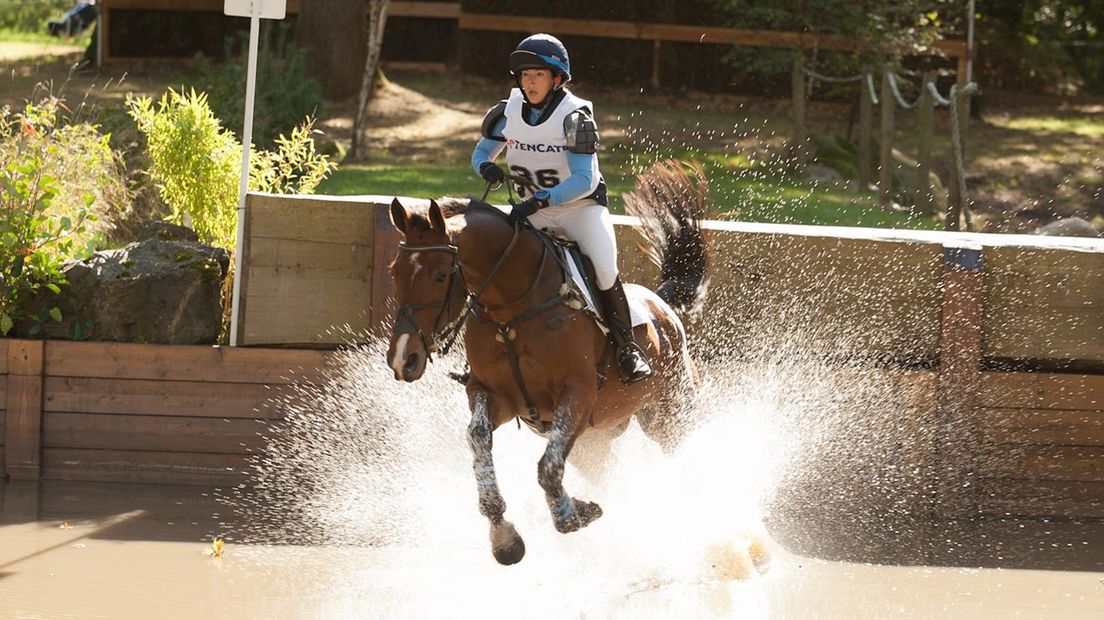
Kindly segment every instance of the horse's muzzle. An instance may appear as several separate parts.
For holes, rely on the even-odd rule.
[[[396,380],[400,380],[408,382],[412,382],[421,378],[425,371],[427,359],[425,355],[419,352],[411,352],[406,355],[405,360],[400,370],[396,370],[395,375]]]

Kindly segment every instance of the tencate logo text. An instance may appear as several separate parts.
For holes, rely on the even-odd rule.
[[[508,148],[528,152],[551,153],[559,153],[565,151],[567,146],[563,146],[544,144],[531,144],[519,142],[510,138],[507,142]]]

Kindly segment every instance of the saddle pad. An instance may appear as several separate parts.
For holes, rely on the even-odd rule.
[[[629,304],[633,327],[649,323],[651,319],[651,312],[643,303],[645,298],[654,299],[662,302],[655,294],[643,287],[630,284],[625,286],[626,294]],[[557,251],[561,253],[564,262],[568,265],[571,279],[574,285],[584,298],[587,304],[585,310],[599,316],[602,316],[592,295],[591,290],[582,274],[577,262],[570,255],[567,249],[560,244],[556,244]],[[640,295],[641,289],[651,295]],[[604,326],[600,325],[603,331],[609,332]]]

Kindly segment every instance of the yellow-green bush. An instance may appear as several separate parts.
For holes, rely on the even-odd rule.
[[[156,104],[149,98],[127,98],[128,111],[147,140],[150,158],[150,173],[163,199],[171,210],[171,221],[191,226],[204,242],[231,249],[235,241],[242,145],[211,111],[206,94],[192,90],[178,92],[170,88]],[[253,150],[250,157],[249,190],[276,193],[310,193],[336,167],[326,156],[316,153],[313,140],[313,119],[308,118],[288,136],[279,136],[275,151]]]

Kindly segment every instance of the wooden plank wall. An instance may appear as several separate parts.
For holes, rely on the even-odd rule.
[[[980,440],[977,463],[979,481],[977,497],[978,509],[982,514],[1043,515],[1104,518],[1104,375],[987,372],[982,374],[977,415]]]
[[[314,380],[330,354],[317,351],[65,342],[9,341],[13,348],[33,343],[43,350],[38,392],[28,397],[38,405],[21,413],[23,418],[37,417],[38,445],[24,439],[18,460],[9,452],[8,473],[14,479],[30,479],[197,484],[210,485],[235,484],[246,481],[249,455],[262,445],[262,432],[272,432],[280,414],[264,404],[289,385]],[[34,451],[37,471],[30,473],[24,454]]]
[[[986,248],[986,308],[984,356],[998,359],[1022,359],[1045,362],[1075,361],[1095,365],[1104,364],[1104,252],[1073,252],[1056,249],[1027,249],[1011,247]]]
[[[331,327],[348,325],[355,333],[375,324],[371,313],[373,296],[374,241],[377,228],[375,204],[310,196],[277,197],[272,195],[250,194],[248,198],[246,247],[239,342],[245,345],[314,345],[345,342],[347,338],[330,332]]]

